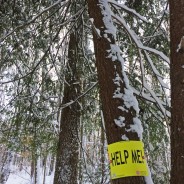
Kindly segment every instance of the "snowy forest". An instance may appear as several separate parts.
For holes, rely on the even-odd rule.
[[[0,0],[0,184],[154,184],[182,184],[184,180],[184,52],[184,0],[162,0]],[[108,151],[108,145],[121,141],[143,141],[145,154],[149,176],[139,176],[123,177],[116,179],[111,179]]]

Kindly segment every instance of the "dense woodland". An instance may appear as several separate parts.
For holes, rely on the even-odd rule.
[[[184,125],[182,93],[174,93],[178,91],[183,91],[183,52],[180,40],[184,34],[182,15],[183,1],[179,0],[177,4],[174,0],[170,0],[170,11],[168,0],[36,0],[0,0],[0,183],[5,184],[10,176],[14,172],[26,171],[29,176],[29,184],[47,184],[46,176],[55,175],[52,184],[140,184],[144,183],[167,184],[181,184],[183,167],[182,163],[184,151],[183,146],[176,141],[183,140]],[[129,177],[111,180],[107,150],[107,145],[115,142],[129,140],[143,140],[145,152],[150,172],[149,177]],[[176,182],[177,172],[181,174]],[[177,59],[180,65],[174,63]],[[171,54],[171,68],[170,65],[170,52]],[[175,164],[180,166],[176,169]],[[171,112],[171,101],[173,108]],[[39,178],[41,172],[43,177]],[[177,122],[181,123],[175,126]],[[181,158],[177,157],[178,153]]]

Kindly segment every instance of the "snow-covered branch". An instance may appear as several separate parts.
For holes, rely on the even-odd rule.
[[[66,6],[70,1],[71,0],[66,1],[62,0],[58,0],[57,2],[50,6],[46,8],[34,17],[32,17],[34,18],[28,21],[23,24],[16,27],[11,31],[4,36],[0,39],[0,43],[2,42],[8,37],[16,31],[25,27],[26,26],[31,25],[29,24],[34,23],[34,21],[38,18],[44,13],[57,5],[61,3],[61,7],[64,6]]]
[[[138,36],[134,31],[129,28],[125,20],[122,16],[118,16],[114,14],[112,14],[112,16],[118,23],[124,27],[126,31],[132,39],[138,48],[148,51],[155,54],[156,55],[158,55],[160,57],[169,64],[170,62],[169,58],[164,54],[161,52],[157,50],[143,45]]]
[[[108,0],[109,3],[116,6],[119,10],[120,8],[127,12],[132,14],[136,16],[141,20],[145,22],[148,22],[146,18],[138,13],[133,9],[130,8],[123,4],[120,4],[113,0]]]

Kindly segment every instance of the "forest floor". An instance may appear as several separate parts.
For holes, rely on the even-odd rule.
[[[6,184],[31,184],[32,182],[31,183],[31,178],[29,172],[30,174],[30,168],[25,168],[27,169],[23,168],[20,172],[19,168],[15,167],[12,167],[11,170],[11,172],[7,181]],[[53,184],[53,180],[54,174],[53,172],[50,176],[46,176],[45,183],[46,184]],[[43,184],[43,173],[41,168],[39,168],[39,171],[42,171],[37,175],[39,176],[38,179],[38,184]]]

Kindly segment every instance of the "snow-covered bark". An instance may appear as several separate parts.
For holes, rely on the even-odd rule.
[[[113,24],[112,16],[112,12],[106,0],[88,0],[88,7],[89,11],[90,19],[93,25],[93,30],[94,44],[96,60],[100,90],[100,94],[102,102],[102,106],[105,122],[107,137],[108,144],[109,144],[123,140],[142,140],[142,135],[143,130],[139,116],[139,110],[138,103],[129,84],[129,81],[125,72],[124,59],[122,58],[120,49],[116,43],[116,28]],[[132,183],[143,183],[144,179],[141,177],[131,177],[129,178],[124,178],[118,179],[113,181],[113,183]]]

